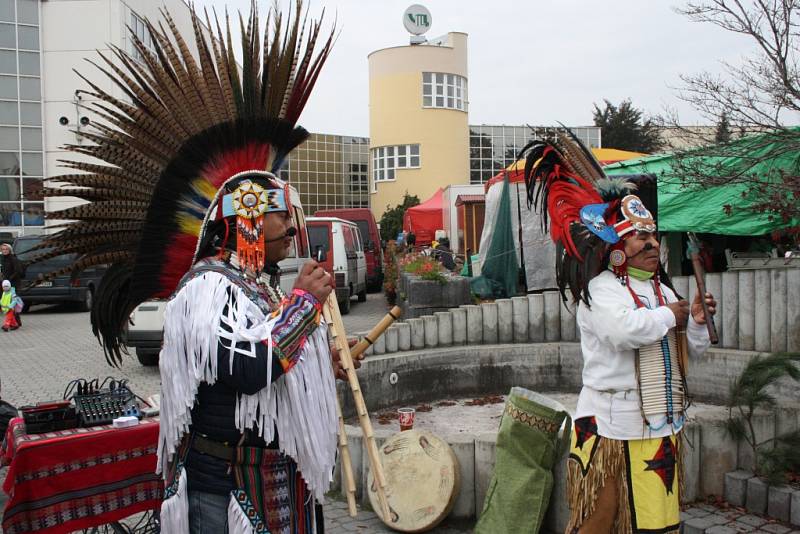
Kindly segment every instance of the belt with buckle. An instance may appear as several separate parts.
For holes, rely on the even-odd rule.
[[[236,447],[228,444],[212,440],[199,434],[194,434],[192,442],[192,448],[197,451],[229,462],[233,461]]]

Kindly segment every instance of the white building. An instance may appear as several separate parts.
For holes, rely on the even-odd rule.
[[[85,59],[101,62],[97,49],[110,58],[112,45],[134,54],[127,27],[131,27],[145,43],[150,41],[142,19],[161,20],[160,8],[167,8],[182,34],[191,35],[192,29],[189,6],[184,0],[0,0],[0,231],[14,234],[39,233],[44,229],[43,209],[50,211],[73,206],[79,201],[65,198],[43,199],[36,194],[44,177],[54,177],[66,171],[57,164],[60,159],[76,159],[78,155],[61,150],[64,145],[86,143],[73,131],[83,129],[93,118],[87,107],[90,99],[84,94],[82,98],[75,91],[89,88],[73,70],[78,71],[115,97],[125,98],[121,90]]]

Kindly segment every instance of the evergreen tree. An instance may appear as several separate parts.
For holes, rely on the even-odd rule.
[[[606,147],[648,153],[657,152],[662,145],[657,127],[651,119],[643,120],[643,112],[634,107],[630,99],[624,100],[617,107],[608,100],[604,99],[605,106],[603,110],[595,104],[593,115],[594,125],[602,128],[602,145]]]
[[[715,136],[715,143],[722,144],[730,142],[731,138],[730,126],[728,118],[727,113],[723,111],[718,122],[716,131]]]
[[[388,205],[379,222],[380,226],[381,239],[388,241],[392,239],[396,239],[398,234],[402,231],[404,213],[409,208],[420,204],[419,198],[415,195],[410,195],[406,192],[404,195],[403,202],[391,209]]]

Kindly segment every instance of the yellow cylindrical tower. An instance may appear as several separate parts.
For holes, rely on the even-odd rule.
[[[372,210],[377,220],[389,208],[401,203],[405,191],[426,201],[438,188],[469,183],[469,140],[467,74],[467,33],[452,32],[440,38],[421,44],[382,49],[369,54],[370,144],[370,177]]]

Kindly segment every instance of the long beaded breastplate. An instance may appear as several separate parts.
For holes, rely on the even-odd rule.
[[[662,339],[654,343],[636,349],[635,366],[641,413],[646,424],[652,430],[658,430],[668,424],[677,429],[683,425],[684,416],[688,403],[688,392],[686,382],[686,372],[688,360],[688,351],[685,329],[671,328]],[[657,276],[652,283],[660,307],[666,305],[666,300],[663,295],[660,282]],[[637,308],[647,307],[633,290],[627,277],[623,283],[627,286]],[[666,417],[663,422],[657,420],[658,417]]]
[[[673,328],[658,342],[636,349],[636,371],[642,416],[648,426],[655,431],[664,425],[653,426],[654,418],[666,415],[665,424],[681,424],[687,403],[687,395],[685,375],[686,351],[685,332]]]

